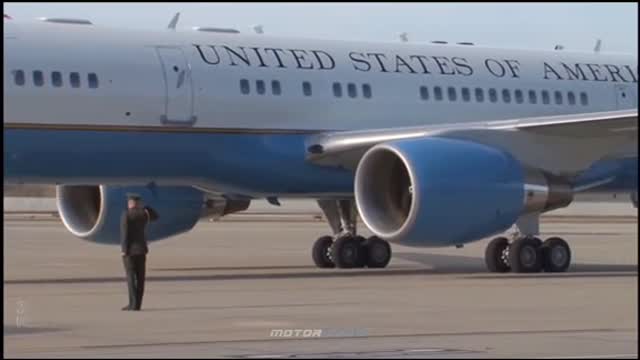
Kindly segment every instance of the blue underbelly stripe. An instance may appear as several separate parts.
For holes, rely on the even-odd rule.
[[[84,182],[88,184],[109,182],[130,183],[143,183],[149,181],[207,185],[249,195],[256,193],[296,194],[313,193],[351,193],[353,189],[353,173],[345,170],[314,165],[305,161],[305,140],[307,135],[283,134],[236,134],[136,132],[63,131],[5,129],[5,182],[18,181],[28,183],[73,183]]]

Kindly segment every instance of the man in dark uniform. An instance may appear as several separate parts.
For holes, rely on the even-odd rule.
[[[145,230],[149,222],[154,221],[158,218],[157,213],[151,208],[147,206],[142,207],[142,202],[140,196],[135,194],[128,194],[128,207],[122,216],[121,223],[122,229],[121,243],[124,265],[126,272],[129,297],[129,304],[121,309],[124,310],[132,310],[136,311],[140,310],[144,291],[146,255],[148,251]]]

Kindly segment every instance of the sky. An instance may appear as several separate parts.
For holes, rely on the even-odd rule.
[[[423,42],[437,40],[453,42],[472,42],[479,45],[503,48],[552,49],[559,43],[567,50],[592,51],[597,39],[602,39],[602,52],[638,53],[638,3],[400,3],[20,3],[5,3],[3,12],[17,19],[33,19],[39,17],[61,17],[84,18],[98,25],[136,29],[165,29],[175,12],[181,12],[178,29],[190,29],[195,26],[223,27],[234,28],[242,32],[253,32],[252,27],[258,24],[263,25],[265,35],[300,36],[312,38],[377,41],[400,41],[399,33],[407,32],[410,42]]]

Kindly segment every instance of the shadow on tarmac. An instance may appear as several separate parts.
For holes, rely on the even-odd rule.
[[[183,268],[157,268],[150,271],[247,271],[251,273],[148,275],[146,281],[157,282],[244,280],[276,279],[346,278],[350,277],[379,276],[442,275],[469,275],[464,277],[468,279],[489,279],[520,278],[524,279],[555,278],[608,277],[638,277],[638,264],[573,264],[567,273],[503,274],[488,274],[482,258],[464,256],[402,252],[394,253],[394,257],[413,262],[419,267],[403,265],[392,265],[385,269],[317,269],[312,266],[268,266],[246,267],[205,267]],[[4,280],[4,285],[51,284],[74,284],[124,282],[124,274],[120,276],[76,278],[49,278]],[[286,272],[272,272],[278,270],[291,270]]]

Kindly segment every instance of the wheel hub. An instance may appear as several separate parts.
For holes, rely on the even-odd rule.
[[[349,259],[353,258],[354,254],[355,253],[353,248],[351,247],[345,247],[344,252],[344,254],[345,258]]]
[[[560,246],[557,246],[551,249],[551,258],[550,256],[552,263],[556,266],[561,266],[565,263],[568,256],[567,255],[567,250]]]
[[[383,261],[386,256],[386,250],[378,246],[373,246],[373,247],[369,249],[370,253],[370,256],[376,261]]]
[[[520,259],[522,264],[526,266],[532,266],[535,264],[536,258],[537,256],[536,251],[533,247],[527,246],[521,249]]]
[[[507,245],[502,251],[501,256],[502,257],[500,257],[503,263],[508,266],[509,264],[509,248]]]

